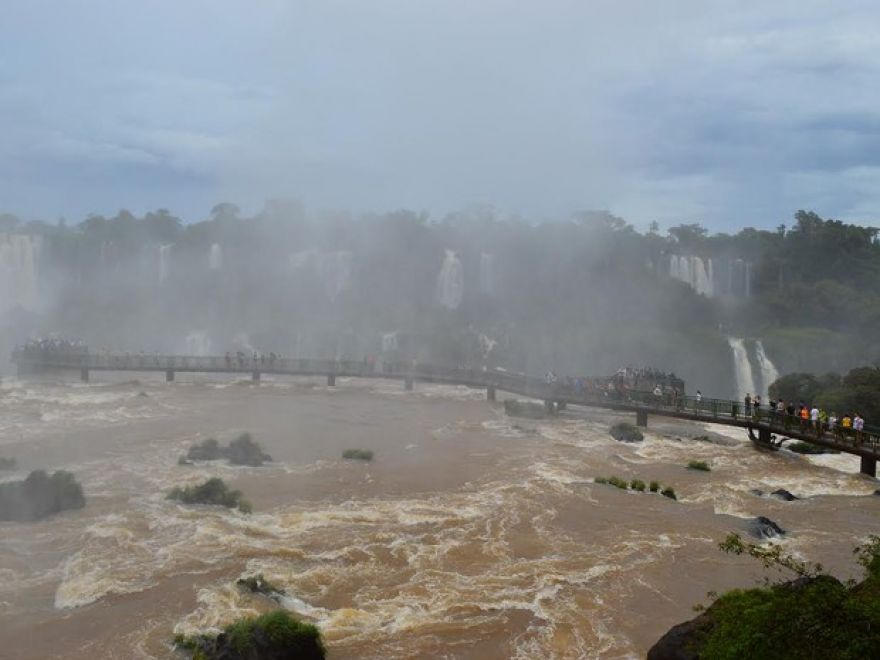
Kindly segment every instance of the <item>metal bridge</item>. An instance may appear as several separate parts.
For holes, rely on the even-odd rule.
[[[166,381],[172,382],[178,372],[247,374],[256,383],[262,374],[323,377],[329,386],[335,386],[337,378],[397,379],[403,382],[406,389],[412,389],[416,381],[466,386],[486,390],[488,399],[494,401],[498,390],[521,396],[542,400],[549,409],[559,409],[569,405],[594,407],[635,413],[637,426],[647,426],[648,416],[654,415],[721,424],[745,429],[758,448],[778,449],[784,438],[796,439],[826,448],[860,456],[862,474],[876,477],[876,466],[880,453],[880,429],[870,428],[863,430],[814,428],[811,423],[772,411],[760,410],[758,414],[744,415],[740,402],[687,396],[657,396],[649,392],[635,391],[578,391],[535,377],[505,371],[431,365],[408,361],[373,363],[367,361],[299,359],[273,357],[146,355],[112,353],[92,354],[72,351],[17,351],[12,357],[20,377],[59,370],[76,370],[83,381],[88,381],[92,371],[165,372]]]

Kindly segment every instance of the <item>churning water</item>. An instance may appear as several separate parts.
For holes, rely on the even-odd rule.
[[[478,390],[416,384],[416,392],[404,392],[398,382],[340,381],[336,389],[302,379],[255,384],[231,381],[127,382],[85,385],[13,383],[0,392],[1,454],[19,458],[18,478],[33,468],[70,469],[85,486],[88,507],[33,524],[0,524],[0,644],[11,658],[169,657],[172,634],[217,629],[236,617],[275,605],[234,587],[236,578],[260,572],[288,592],[281,605],[322,626],[332,658],[462,657],[466,658],[639,657],[669,626],[688,618],[707,591],[752,584],[761,572],[747,560],[724,556],[715,547],[728,531],[742,531],[747,516],[766,515],[788,530],[791,550],[848,575],[855,573],[850,551],[855,542],[877,528],[875,482],[857,474],[850,457],[805,458],[784,451],[769,455],[755,451],[739,431],[652,419],[644,444],[618,444],[606,432],[615,415],[599,411],[538,422],[508,418]],[[213,436],[224,442],[247,429],[276,460],[264,468],[241,468],[220,464],[176,465],[188,445]],[[254,502],[253,515],[207,507],[184,507],[163,498],[170,487],[198,482],[218,475]],[[594,477],[615,475],[674,485],[680,501],[593,484]],[[340,461],[342,449],[368,447],[377,453],[372,464]],[[750,493],[783,487],[806,499],[788,503]],[[691,458],[709,461],[714,471],[698,474],[683,467]]]

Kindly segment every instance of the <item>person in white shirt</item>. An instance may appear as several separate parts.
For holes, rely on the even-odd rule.
[[[814,405],[811,409],[810,413],[810,417],[813,427],[818,434],[819,428],[819,411],[818,407]]]

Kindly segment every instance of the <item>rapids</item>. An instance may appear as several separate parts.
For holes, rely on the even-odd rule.
[[[37,467],[72,470],[85,489],[87,508],[31,524],[0,523],[0,647],[9,658],[169,658],[172,634],[218,628],[239,615],[266,610],[272,603],[234,588],[235,578],[260,572],[287,591],[283,606],[322,626],[332,658],[460,657],[464,658],[639,657],[670,626],[688,618],[708,591],[751,585],[764,574],[751,560],[723,555],[716,546],[729,530],[744,531],[747,518],[764,514],[791,532],[783,541],[796,555],[822,563],[842,576],[857,575],[851,547],[878,527],[876,481],[857,474],[858,461],[848,456],[803,457],[786,451],[770,454],[754,451],[741,431],[652,418],[643,444],[617,444],[606,431],[619,414],[573,411],[540,423],[511,419],[475,389],[418,384],[408,393],[396,382],[339,380],[336,389],[306,379],[247,382],[182,376],[170,385],[154,379],[89,384],[7,382],[0,390],[0,454],[18,458],[17,478]],[[190,445],[211,436],[224,442],[246,429],[277,461],[262,469],[207,463],[178,467],[177,458]],[[218,475],[253,501],[254,513],[178,505],[163,498],[170,487],[198,482]],[[680,501],[593,484],[594,477],[611,475],[660,481],[675,488]],[[340,461],[342,449],[368,447],[377,453],[372,463]],[[782,487],[805,499],[787,503],[749,493],[756,488],[768,492]],[[697,473],[683,467],[690,459],[710,462],[712,473]]]

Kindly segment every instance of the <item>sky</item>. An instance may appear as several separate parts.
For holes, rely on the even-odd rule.
[[[564,219],[577,210],[607,209],[640,227],[698,222],[716,231],[734,231],[744,226],[775,227],[803,207],[828,217],[877,225],[880,203],[880,2],[656,0],[351,0],[137,0],[0,0],[0,209],[28,218],[80,220],[88,214],[168,208],[187,221],[203,220],[216,202],[230,201],[253,213],[270,197],[299,198],[310,208],[382,211],[406,208],[439,216],[477,203],[534,220]]]

